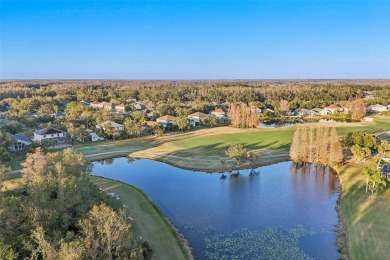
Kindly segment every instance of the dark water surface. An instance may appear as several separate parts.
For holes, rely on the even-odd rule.
[[[336,237],[335,226],[338,220],[335,208],[339,183],[338,178],[326,169],[314,165],[297,168],[290,162],[284,162],[255,169],[259,174],[250,174],[250,170],[241,170],[239,175],[226,174],[226,178],[221,180],[221,174],[198,172],[177,168],[160,162],[144,159],[128,162],[127,158],[116,158],[109,164],[94,161],[93,174],[121,181],[135,186],[143,190],[185,237],[189,241],[196,259],[266,259],[337,259],[339,255],[335,243]]]

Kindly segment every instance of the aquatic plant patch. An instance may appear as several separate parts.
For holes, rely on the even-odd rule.
[[[308,235],[315,235],[316,232],[306,230],[303,226],[299,226],[287,230],[281,229],[269,228],[261,232],[255,231],[251,231],[247,229],[238,229],[227,235],[221,235],[221,234],[209,236],[204,239],[207,249],[203,252],[205,257],[210,260],[217,259],[314,259],[304,252],[299,247],[299,239]]]

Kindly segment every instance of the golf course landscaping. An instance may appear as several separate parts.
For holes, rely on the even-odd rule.
[[[91,160],[101,159],[120,156],[129,156],[141,158],[147,158],[162,161],[178,167],[197,170],[214,171],[230,170],[236,164],[225,155],[226,149],[232,144],[238,143],[242,144],[245,148],[260,155],[259,159],[256,166],[266,165],[287,160],[289,159],[288,152],[296,126],[283,128],[263,129],[243,129],[224,126],[225,127],[206,128],[195,131],[168,133],[160,137],[149,136],[125,140],[109,141],[91,144],[83,144],[76,146],[77,151],[81,152]],[[321,123],[322,126],[335,127],[340,136],[345,136],[348,132],[357,131],[363,131],[374,134],[383,132],[390,129],[390,117],[377,117],[374,122],[348,123]],[[247,169],[250,165],[243,163],[241,167]]]
[[[120,202],[125,205],[133,220],[132,227],[133,232],[143,240],[148,242],[153,251],[153,259],[192,259],[191,252],[187,245],[185,240],[179,236],[176,230],[162,214],[160,211],[141,190],[127,184],[113,180],[95,176],[90,176],[90,180],[98,186],[102,190],[108,193],[114,194],[118,196]]]
[[[389,226],[390,220],[390,189],[388,188],[373,194],[365,192],[366,177],[363,172],[365,167],[374,166],[374,161],[372,159],[364,163],[348,163],[342,166],[339,170],[340,181],[342,186],[341,205],[342,216],[345,222],[345,230],[347,235],[348,249],[350,259],[387,259],[390,254],[390,248],[387,243],[390,239],[390,230]]]
[[[160,137],[149,136],[132,139],[83,144],[76,145],[76,150],[82,153],[91,161],[123,156],[155,159],[182,168],[215,172],[231,170],[236,164],[225,155],[225,150],[232,144],[239,143],[249,150],[255,152],[261,156],[256,166],[271,164],[290,159],[288,153],[296,126],[273,129],[242,129],[225,127],[206,128],[190,132],[168,133]],[[338,168],[342,190],[340,206],[345,225],[344,231],[346,232],[348,253],[350,259],[386,259],[390,252],[388,245],[390,238],[390,188],[386,189],[373,194],[365,192],[366,177],[363,173],[365,166],[373,166],[375,157],[365,162],[361,163],[349,162]],[[120,202],[127,206],[129,212],[134,219],[133,226],[134,233],[149,243],[153,250],[153,259],[188,259],[192,257],[184,241],[175,229],[143,192],[132,186],[116,181],[94,176],[89,177],[101,190],[115,194],[120,198]],[[390,130],[390,117],[377,117],[374,122],[348,123],[325,123],[323,126],[336,127],[338,133],[341,137],[352,131],[362,131],[373,134],[385,132]],[[8,188],[17,188],[19,179],[16,174],[16,178],[7,181]],[[243,163],[241,167],[248,168],[250,164]]]
[[[115,151],[125,151],[134,156],[156,159],[181,167],[209,170],[221,169],[221,160],[226,158],[224,151],[231,143],[241,143],[247,148],[263,154],[263,156],[279,154],[280,156],[271,157],[262,160],[259,164],[271,163],[288,159],[288,149],[296,127],[292,126],[288,128],[270,129],[238,129],[226,127],[199,130],[192,132],[176,134],[169,134],[158,138],[144,137],[137,140],[116,141],[115,149],[109,142],[92,147],[80,147],[78,151],[88,154],[105,153]],[[390,219],[390,190],[386,189],[374,194],[366,194],[364,190],[365,184],[364,167],[372,165],[374,161],[359,164],[352,162],[343,165],[339,170],[342,187],[341,210],[345,223],[345,230],[347,234],[347,243],[348,253],[351,259],[385,259],[390,253],[388,245],[390,230],[388,226]],[[349,132],[356,131],[363,131],[374,134],[390,130],[390,117],[375,118],[375,123],[367,122],[356,124],[337,125],[338,135],[345,135]]]

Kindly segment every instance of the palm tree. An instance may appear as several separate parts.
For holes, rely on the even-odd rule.
[[[383,187],[386,187],[386,181],[382,178],[380,170],[376,170],[366,167],[364,172],[366,176],[366,194],[369,190],[372,193],[379,190]]]

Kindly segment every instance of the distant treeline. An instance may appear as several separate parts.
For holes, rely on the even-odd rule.
[[[121,103],[130,98],[157,103],[162,102],[176,102],[180,103],[189,102],[204,102],[220,104],[225,102],[253,104],[259,107],[271,107],[278,111],[281,101],[287,101],[291,110],[302,108],[310,109],[316,107],[322,107],[342,101],[364,98],[367,105],[377,103],[386,105],[390,104],[390,80],[344,81],[340,80],[330,81],[229,81],[139,81],[95,80],[69,80],[65,81],[0,81],[0,99],[32,97],[49,97],[59,101],[79,101],[83,100],[96,101],[114,101]]]

